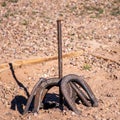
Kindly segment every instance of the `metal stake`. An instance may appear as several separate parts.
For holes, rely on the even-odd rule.
[[[57,33],[58,45],[58,68],[59,72],[58,70],[59,74],[59,79],[62,79],[63,75],[62,64],[62,37],[61,24],[61,20],[57,20],[57,29],[58,35]],[[59,103],[60,101],[60,106],[62,110],[63,106],[62,108],[63,101],[63,98],[60,87],[59,89],[60,99]]]
[[[61,20],[57,20],[57,26],[58,36],[57,34],[58,40],[58,64],[59,76],[60,80],[61,79],[63,75],[62,74],[63,70],[62,72],[62,38],[61,25]]]

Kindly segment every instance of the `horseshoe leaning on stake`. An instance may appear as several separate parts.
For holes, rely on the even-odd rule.
[[[67,75],[64,77],[62,79],[60,87],[61,87],[61,91],[64,97],[68,104],[72,111],[73,110],[76,114],[80,114],[80,112],[77,108],[75,104],[72,99],[71,100],[67,90],[63,88],[66,88],[67,87],[69,82],[71,82],[75,88],[74,83],[75,83],[82,87],[85,91],[89,97],[92,105],[93,107],[97,107],[98,105],[97,99],[96,98],[94,94],[88,84],[79,76],[72,74],[68,74],[70,75]],[[81,98],[82,98],[82,100],[87,104],[89,104],[84,101],[85,100],[85,96],[83,99],[83,96],[81,97],[82,96],[78,93],[82,93],[79,91],[80,92],[76,91],[79,97]]]
[[[38,86],[40,86],[40,85],[44,79],[45,78],[40,78],[39,80],[35,85],[31,92],[31,95],[29,97],[25,108],[23,114],[26,114],[27,113],[31,103],[35,94],[36,94],[36,89],[37,91]]]
[[[37,88],[35,98],[34,104],[34,108],[32,112],[35,113],[33,112],[38,112],[40,107],[42,106],[42,103],[44,98],[49,90],[50,89],[54,86],[58,86],[59,80],[60,82],[59,78],[51,78],[47,80],[45,78],[41,85]]]

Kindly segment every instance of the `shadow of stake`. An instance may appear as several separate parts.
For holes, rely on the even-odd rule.
[[[12,63],[9,63],[9,65],[12,75],[19,87],[23,88],[28,98],[30,96],[28,91],[27,90],[27,89],[17,78],[15,74],[15,73]]]
[[[21,115],[23,112],[23,105],[26,105],[27,101],[27,99],[23,96],[15,96],[15,97],[11,102],[11,108],[12,110],[16,110],[17,107],[17,109],[20,113]],[[27,97],[29,98],[29,96],[30,96],[28,91],[27,90],[27,89],[17,78],[15,74],[15,73],[12,63],[9,63],[9,65],[12,75],[19,87],[23,88],[25,92]]]

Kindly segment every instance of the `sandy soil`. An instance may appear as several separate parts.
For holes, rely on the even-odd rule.
[[[1,0],[0,3],[0,107],[0,119],[3,120],[72,120],[120,120],[120,6],[120,0],[98,0],[100,1],[94,0],[84,1],[76,0],[33,0]],[[68,57],[63,59],[63,74],[65,75],[73,73],[84,77],[85,80],[90,86],[98,100],[99,106],[94,108],[95,107],[87,107],[81,104],[77,105],[81,112],[81,115],[77,115],[73,112],[69,110],[65,110],[62,112],[58,107],[45,110],[40,110],[38,114],[34,114],[30,113],[24,116],[22,114],[26,104],[27,98],[26,92],[30,93],[33,87],[40,77],[50,78],[58,76],[58,71],[57,60],[52,60],[35,64],[28,65],[24,65],[16,66],[13,64],[13,68],[15,73],[14,77],[9,67],[9,63],[13,63],[19,60],[27,60],[35,58],[42,58],[51,57],[57,54],[57,39],[56,20],[58,19],[62,19],[62,28],[63,50],[63,54],[74,52],[81,52],[81,54],[76,56]],[[58,101],[59,95],[58,88],[54,87],[49,92],[48,99],[55,97]],[[3,67],[4,65],[8,66]]]

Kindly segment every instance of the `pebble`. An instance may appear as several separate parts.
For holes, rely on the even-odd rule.
[[[36,112],[35,111],[34,116],[38,116],[38,113]]]
[[[72,112],[72,116],[75,116],[77,114],[74,112]]]
[[[63,110],[63,115],[67,115],[67,111],[65,110]]]
[[[109,97],[113,97],[113,94],[109,93],[107,93],[106,96]]]

